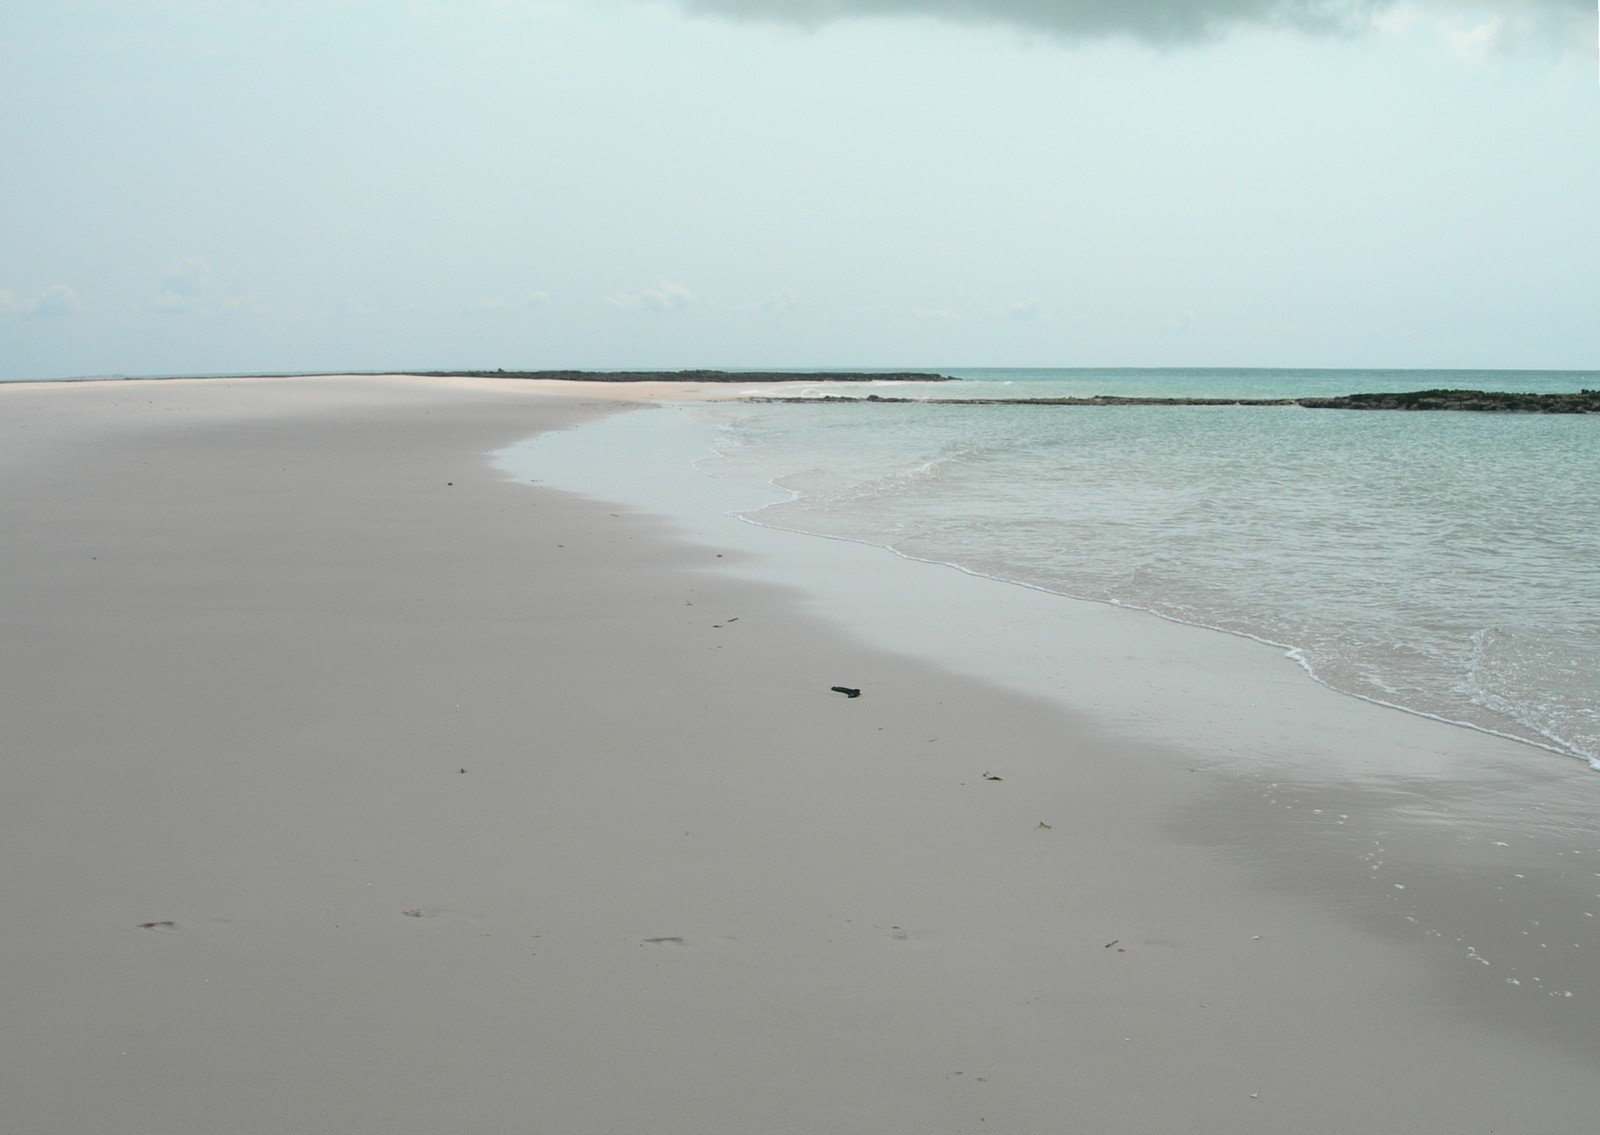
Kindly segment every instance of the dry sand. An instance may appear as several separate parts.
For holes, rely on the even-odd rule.
[[[486,455],[522,437],[610,412],[600,401],[495,381],[325,378],[0,387],[0,1132],[785,1132],[1562,1131],[1587,1129],[1597,1111],[1595,831],[1572,801],[1592,784],[1560,765],[1513,765],[1466,739],[1477,775],[1285,779],[1210,752],[1211,722],[1184,746],[1024,689],[865,640],[799,590],[756,577],[750,549],[693,543],[651,516],[505,479]],[[1457,731],[1361,707],[1367,726],[1313,707],[1306,740],[1333,747],[1450,743]],[[920,567],[878,556],[879,585]],[[1408,892],[1370,877],[1407,862]],[[1520,843],[1481,838],[1484,813]]]

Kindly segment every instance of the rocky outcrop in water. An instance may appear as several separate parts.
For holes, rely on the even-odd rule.
[[[1438,389],[1412,392],[1356,394],[1326,399],[1298,399],[1296,404],[1310,408],[1369,410],[1445,410],[1487,412],[1551,413],[1600,413],[1600,390],[1584,390],[1574,393],[1528,393]]]

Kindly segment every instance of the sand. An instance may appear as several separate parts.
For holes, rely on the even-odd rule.
[[[1200,710],[1257,673],[1221,635],[1170,641],[1124,612],[1079,613],[1081,689],[1038,691],[968,632],[961,650],[805,579],[840,564],[797,552],[788,571],[759,548],[606,502],[509,479],[487,456],[523,437],[616,413],[617,402],[502,381],[327,378],[0,387],[0,1022],[0,1132],[1562,1131],[1587,1128],[1600,1103],[1597,1067],[1593,774],[1500,742],[1328,695],[1297,702],[1274,686],[1249,715]],[[851,593],[929,596],[928,568],[853,548]],[[944,574],[968,606],[956,624],[1025,625],[1010,589]],[[1351,763],[1295,765],[1284,730]],[[1428,756],[1379,776],[1389,748]],[[1195,724],[1183,744],[1170,736],[1175,703]],[[594,451],[589,459],[627,469],[628,454]],[[1162,673],[1147,651],[1180,650]]]

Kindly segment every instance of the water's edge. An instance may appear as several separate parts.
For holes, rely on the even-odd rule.
[[[1293,679],[1348,704],[1374,710],[1390,710],[1432,726],[1448,726],[1525,751],[1586,759],[1559,747],[1339,688],[1320,678],[1297,646],[1231,629],[1181,619],[1145,607],[1075,594],[972,569],[962,564],[918,556],[890,545],[852,537],[807,532],[763,521],[761,510],[794,497],[794,491],[767,480],[761,484],[707,474],[704,467],[720,458],[707,424],[694,407],[667,406],[616,415],[565,431],[541,435],[493,454],[496,466],[514,478],[628,506],[669,519],[694,542],[719,547],[733,543],[764,561],[805,560],[814,567],[810,579],[836,579],[860,561],[838,561],[819,577],[815,561],[831,559],[826,547],[847,547],[875,555],[884,551],[905,563],[1031,595],[1050,605],[1048,618],[1060,623],[1086,608],[1105,613],[1114,634],[1136,637],[1147,632],[1136,620],[1150,620],[1219,642],[1235,642],[1252,651],[1265,647],[1274,659],[1293,663]],[[973,666],[976,675],[1055,698],[1063,686],[1082,685],[1082,675],[1057,681],[1045,672],[1055,661],[1047,644],[1012,658],[992,656],[988,667]],[[857,632],[874,622],[870,604],[839,620]],[[949,645],[939,654],[944,662],[963,659],[961,645]],[[594,460],[597,451],[629,454],[628,461]],[[965,605],[982,606],[986,596],[974,594]],[[827,607],[841,602],[838,596],[815,600]],[[766,569],[747,569],[767,579]],[[1178,731],[1158,739],[1179,740]],[[1600,772],[1600,762],[1590,759],[1588,765]],[[1041,665],[1026,674],[1030,661]]]

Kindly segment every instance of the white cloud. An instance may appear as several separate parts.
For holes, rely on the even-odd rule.
[[[84,306],[73,288],[64,284],[49,287],[34,303],[34,312],[36,316],[48,318],[76,315],[82,313]]]
[[[1378,10],[1371,17],[1368,24],[1369,30],[1385,35],[1404,35],[1425,21],[1425,15],[1415,4],[1399,3]]]
[[[1445,25],[1441,27],[1441,37],[1452,54],[1472,62],[1479,62],[1496,49],[1506,31],[1503,19],[1495,18],[1467,28]]]
[[[733,311],[743,314],[755,314],[790,311],[797,297],[797,293],[792,287],[770,292],[759,299],[734,305]]]
[[[1379,33],[1398,37],[1420,30],[1433,36],[1450,54],[1474,64],[1510,55],[1579,53],[1593,57],[1595,20],[1590,7],[1572,0],[1400,0],[1383,6],[1371,16],[1368,26]]]
[[[498,313],[536,310],[548,305],[552,297],[550,293],[545,291],[534,291],[523,293],[516,293],[510,296],[491,296],[476,300],[466,305],[466,311],[476,313]]]
[[[61,318],[81,314],[84,310],[84,305],[72,287],[65,284],[58,284],[31,298],[25,296],[10,289],[0,289],[0,319],[8,320]]]
[[[376,305],[365,301],[353,300],[345,300],[338,303],[335,308],[338,314],[348,317],[357,318],[372,318],[383,314],[383,309]]]
[[[962,312],[949,308],[924,306],[898,307],[882,301],[875,301],[867,305],[854,310],[856,315],[871,318],[904,319],[912,319],[925,322],[953,322],[962,320],[964,316]]]
[[[206,260],[200,257],[188,257],[169,264],[163,272],[154,304],[156,311],[165,314],[179,314],[189,311],[211,290],[212,271]]]
[[[658,287],[638,293],[624,293],[608,297],[606,303],[619,310],[634,310],[645,309],[663,313],[675,311],[694,305],[699,301],[696,294],[682,284],[664,281]]]
[[[1307,322],[1288,321],[1274,322],[1253,321],[1245,324],[1244,329],[1249,332],[1255,334],[1298,336],[1306,336],[1319,333],[1326,330]]]
[[[1041,309],[1041,301],[1035,297],[1024,300],[1017,301],[1004,305],[1000,310],[1001,315],[1017,321],[1033,321],[1039,317]]]
[[[426,24],[437,24],[469,18],[490,20],[503,24],[518,24],[534,19],[548,19],[564,16],[571,12],[574,6],[562,0],[542,0],[538,3],[527,0],[421,0],[410,0],[403,7],[406,15],[415,22]],[[309,8],[317,5],[301,0]]]
[[[207,261],[199,257],[190,257],[175,262],[167,267],[162,278],[161,292],[189,298],[198,297],[208,289],[212,273]]]

